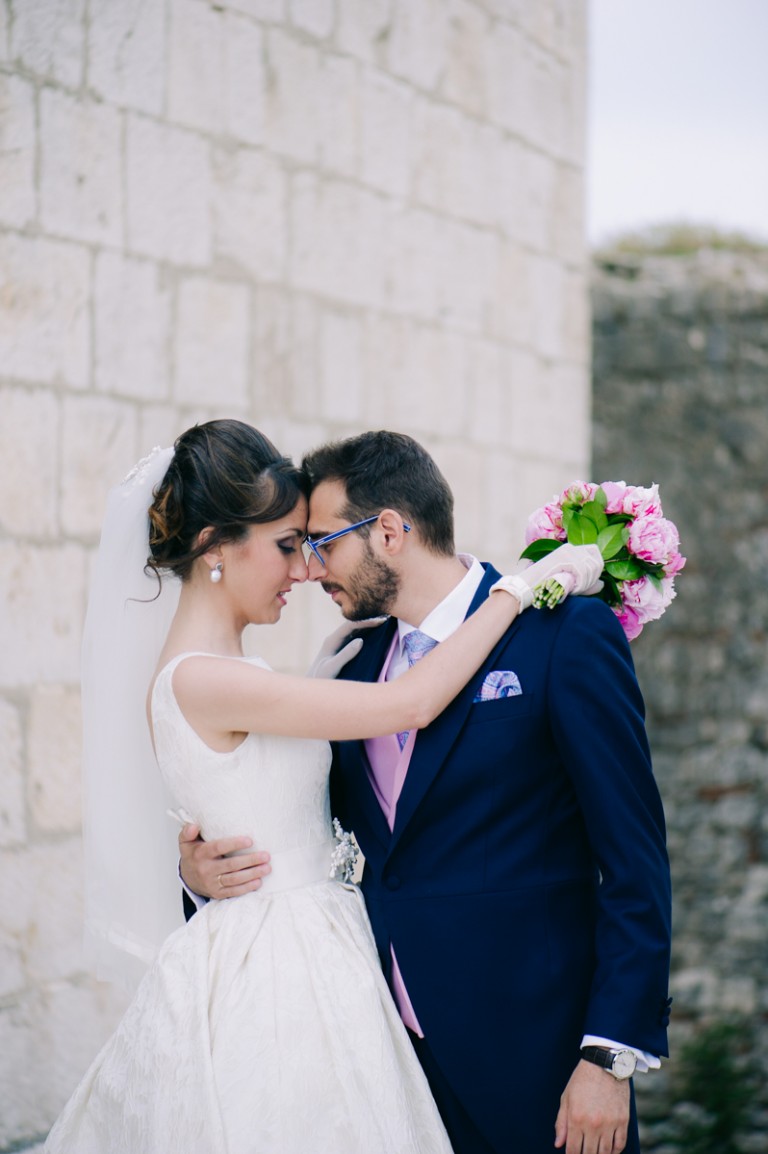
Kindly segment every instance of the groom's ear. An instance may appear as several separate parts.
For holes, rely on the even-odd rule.
[[[380,536],[385,552],[390,556],[398,555],[402,550],[407,534],[402,516],[393,509],[386,508],[379,514],[378,525]]]

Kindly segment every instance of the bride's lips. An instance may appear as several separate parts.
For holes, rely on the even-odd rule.
[[[278,591],[277,598],[282,607],[286,605],[286,597],[290,590],[291,589],[287,589]]]

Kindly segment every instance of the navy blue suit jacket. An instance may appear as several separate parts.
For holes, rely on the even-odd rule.
[[[528,610],[514,623],[477,673],[441,716],[418,735],[391,833],[370,784],[363,742],[338,743],[331,778],[333,812],[355,833],[366,859],[363,888],[383,967],[390,972],[390,944],[394,947],[413,1006],[443,1073],[493,1147],[535,1154],[552,1149],[559,1098],[577,1062],[583,1033],[607,1037],[658,1054],[666,1054],[670,933],[670,887],[662,805],[652,773],[641,698],[628,645],[615,615],[598,599],[571,598],[555,611]],[[363,649],[342,673],[347,679],[376,680],[396,627],[393,619],[366,634]],[[523,694],[483,703],[472,700],[488,671],[511,670],[519,677]],[[498,573],[489,566],[469,612],[480,604]]]

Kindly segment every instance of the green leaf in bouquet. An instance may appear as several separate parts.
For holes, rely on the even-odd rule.
[[[604,559],[608,560],[615,557],[625,545],[628,537],[628,531],[622,523],[609,524],[600,530],[596,542]]]
[[[598,487],[593,498],[593,501],[601,506],[604,511],[607,506],[607,496],[602,487]]]
[[[603,588],[598,595],[605,602],[612,607],[621,605],[621,597],[618,583],[605,569],[601,575],[603,583]]]
[[[535,562],[546,556],[561,545],[563,542],[549,538],[542,538],[533,542],[526,547],[520,555],[521,559],[527,559]]]
[[[598,532],[597,526],[591,518],[583,515],[579,512],[575,512],[568,525],[567,532],[569,542],[576,545],[589,544],[593,544],[597,542]]]
[[[577,506],[565,504],[562,508],[562,519],[563,527],[567,534],[569,526],[577,512]]]
[[[608,525],[608,519],[603,507],[597,500],[593,500],[584,504],[580,512],[582,516],[586,516],[594,522],[598,531]]]
[[[620,581],[633,580],[638,579],[644,575],[646,571],[642,564],[635,559],[631,558],[627,559],[611,560],[606,562],[605,568],[609,575]]]

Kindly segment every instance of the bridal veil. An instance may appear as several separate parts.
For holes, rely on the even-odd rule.
[[[131,988],[136,984],[168,934],[183,923],[181,891],[178,876],[177,828],[168,816],[169,800],[156,763],[147,722],[146,701],[149,684],[178,602],[180,583],[176,577],[164,576],[159,596],[157,575],[144,573],[148,554],[149,509],[155,486],[162,480],[175,451],[157,447],[131,471],[125,481],[110,491],[101,539],[93,570],[84,630],[81,675],[82,684],[86,957],[97,976]]]

